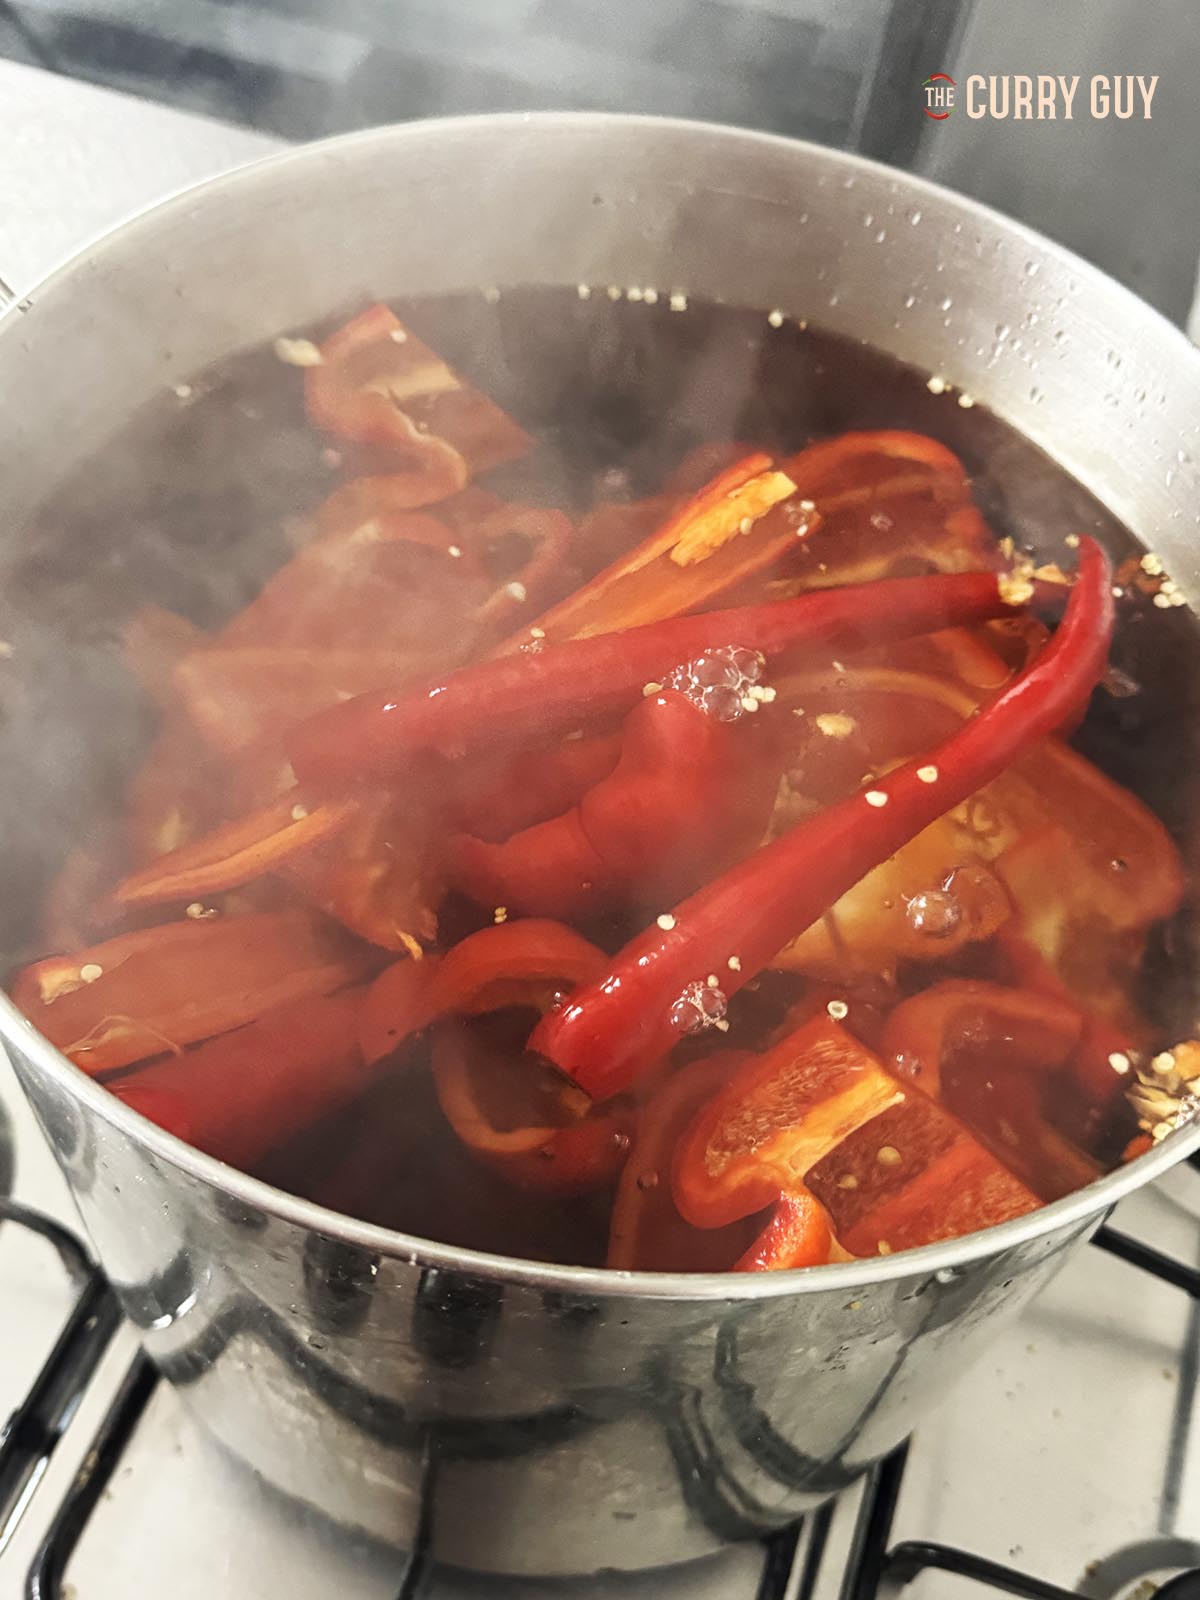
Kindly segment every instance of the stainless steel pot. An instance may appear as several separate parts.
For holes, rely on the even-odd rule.
[[[542,1266],[449,1248],[357,1223],[271,1189],[182,1146],[92,1085],[4,1001],[0,1021],[7,1049],[69,1180],[94,1243],[149,1351],[215,1435],[279,1486],[342,1521],[404,1546],[427,1536],[437,1558],[480,1571],[560,1575],[679,1562],[788,1522],[893,1447],[1120,1199],[1200,1143],[1200,1128],[1180,1131],[1130,1167],[1031,1216],[962,1240],[877,1261],[759,1277],[640,1275]],[[1087,266],[1003,218],[926,184],[836,152],[728,129],[632,118],[533,115],[419,124],[313,145],[186,193],[127,225],[54,275],[0,322],[0,537],[11,560],[27,515],[138,406],[227,352],[297,328],[359,297],[504,283],[656,284],[801,315],[946,377],[1023,431],[1161,554],[1184,589],[1196,592],[1200,354],[1146,306]],[[5,773],[28,807],[48,806],[73,749],[70,705],[30,738],[20,771]],[[5,841],[4,881],[20,881],[14,844]]]

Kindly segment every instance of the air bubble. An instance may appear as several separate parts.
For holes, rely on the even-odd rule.
[[[709,715],[719,722],[734,722],[744,713],[743,698],[737,689],[722,685],[714,685],[698,696],[688,695]]]
[[[764,661],[762,656],[756,651],[744,648],[734,647],[728,652],[731,662],[741,675],[752,684],[758,682],[762,675]]]
[[[906,309],[910,309],[915,306],[917,297],[915,293],[911,293],[906,296],[904,303]]]
[[[893,1075],[913,1080],[917,1079],[921,1075],[922,1067],[919,1058],[907,1052],[899,1051],[893,1054],[889,1063],[889,1069]]]
[[[721,686],[736,687],[741,675],[729,652],[720,652],[699,657],[686,668],[693,682],[703,688]]]
[[[1024,269],[1026,276],[1032,277],[1037,275],[1040,270],[1040,264],[1035,261],[1031,260],[1026,262]]]
[[[915,894],[907,900],[906,917],[911,928],[916,932],[925,934],[933,938],[945,938],[951,936],[960,926],[963,914],[961,904],[953,894],[945,890],[932,890]]]
[[[908,214],[909,221],[912,226],[916,226],[920,224],[923,214],[920,209],[915,209]]]

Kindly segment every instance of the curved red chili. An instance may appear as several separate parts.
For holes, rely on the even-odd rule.
[[[1062,623],[1039,657],[963,727],[922,758],[907,763],[767,845],[683,902],[617,954],[607,974],[538,1024],[529,1045],[599,1100],[618,1092],[672,1048],[682,1035],[720,1011],[702,990],[707,974],[717,974],[726,996],[750,980],[791,937],[808,926],[867,872],[930,823],[1002,772],[1029,746],[1057,729],[1104,670],[1114,617],[1110,563],[1093,539],[1081,540],[1079,574]]]
[[[416,691],[368,693],[322,711],[292,731],[287,749],[299,780],[325,785],[390,781],[403,774],[416,750],[437,750],[451,755],[482,746],[543,739],[624,710],[637,699],[648,681],[662,681],[673,669],[714,649],[739,647],[772,657],[806,649],[856,647],[1012,614],[1014,608],[1003,600],[994,573],[969,573],[883,580],[859,586],[814,592],[783,601],[674,618],[612,634],[597,635],[468,666]]]
[[[599,908],[633,892],[643,901],[678,894],[741,853],[763,835],[776,787],[775,769],[764,772],[768,782],[756,781],[753,771],[735,768],[734,730],[682,693],[670,691],[644,699],[627,717],[620,760],[613,771],[588,790],[573,808],[497,843],[460,835],[449,843],[449,869],[452,882],[482,905],[501,904],[529,915],[566,919]]]

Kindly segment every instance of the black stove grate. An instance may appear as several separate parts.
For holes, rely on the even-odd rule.
[[[25,1399],[0,1432],[0,1550],[66,1430],[121,1321],[115,1297],[79,1239],[55,1221],[0,1196],[0,1218],[42,1236],[56,1249],[77,1292],[74,1306],[55,1345]],[[1078,1600],[1078,1593],[968,1551],[937,1543],[910,1541],[891,1544],[891,1532],[908,1456],[905,1443],[872,1470],[866,1480],[840,1600],[877,1600],[886,1593],[896,1594],[926,1569],[952,1573],[992,1592],[1034,1600]],[[160,1380],[148,1359],[139,1355],[131,1364],[75,1475],[57,1507],[27,1576],[26,1600],[63,1600],[65,1574],[73,1552]],[[764,1541],[764,1562],[755,1600],[812,1600],[822,1563],[832,1512],[826,1506],[809,1517],[803,1557],[799,1557],[801,1528],[790,1528]],[[1200,1271],[1105,1225],[1091,1244],[1200,1300]],[[434,1600],[432,1571],[423,1539],[418,1541],[396,1600]],[[1174,1578],[1159,1591],[1162,1600],[1200,1600],[1199,1569]]]

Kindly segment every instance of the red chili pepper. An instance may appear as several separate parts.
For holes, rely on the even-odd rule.
[[[524,913],[568,919],[634,893],[644,902],[678,894],[738,855],[762,836],[777,786],[775,770],[765,771],[766,783],[735,767],[734,726],[715,718],[682,693],[671,691],[644,699],[627,718],[620,760],[614,771],[586,792],[574,808],[496,844],[463,835],[450,841],[450,880],[479,903],[516,908]]]
[[[202,1043],[178,1057],[143,1067],[110,1086],[115,1095],[160,1126],[219,1159],[240,1167],[252,1167],[262,1156],[351,1099],[367,1085],[375,1073],[364,1062],[356,1042],[356,1017],[365,991],[360,987],[325,996],[314,996],[271,1011],[235,1031]]]
[[[936,818],[997,776],[1037,740],[1053,732],[1104,670],[1114,615],[1109,562],[1094,540],[1081,541],[1079,575],[1059,629],[1035,662],[964,726],[927,755],[898,768],[767,845],[685,901],[617,955],[605,977],[538,1024],[529,1044],[598,1100],[620,1091],[713,1013],[711,998],[703,1010],[691,998],[710,972],[718,974],[726,995],[741,987],[860,878]]]
[[[446,798],[446,810],[457,828],[479,839],[496,842],[556,816],[577,803],[581,796],[613,772],[622,751],[621,732],[576,738],[545,751],[502,752],[476,761],[445,764],[436,774]]]
[[[614,634],[598,635],[463,668],[416,692],[365,694],[316,714],[292,732],[288,750],[299,779],[334,786],[358,782],[388,782],[403,774],[415,751],[432,749],[451,754],[479,746],[538,741],[623,710],[636,701],[647,681],[661,681],[675,668],[716,649],[736,647],[773,657],[828,647],[849,648],[1011,614],[992,573],[970,573],[892,580],[805,595],[785,601],[677,618]]]

